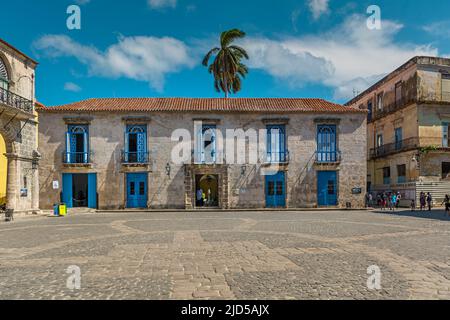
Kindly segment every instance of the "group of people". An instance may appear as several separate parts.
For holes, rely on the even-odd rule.
[[[401,192],[382,192],[384,193],[379,193],[377,196],[377,205],[382,209],[380,210],[385,210],[390,209],[388,210],[394,211],[399,207],[400,201],[402,197],[400,193]]]
[[[395,211],[395,209],[399,207],[400,201],[402,198],[400,192],[384,192],[377,194],[376,200],[377,206],[383,210],[388,210]],[[422,191],[419,198],[420,206],[420,211],[426,210],[431,211],[433,207],[433,198],[430,192],[426,193]],[[445,214],[450,216],[450,197],[447,193],[442,203],[445,207]],[[370,193],[366,195],[366,207],[370,207],[373,203],[373,197]],[[416,204],[415,200],[411,200],[411,211],[416,211]]]
[[[427,207],[429,212],[430,211],[432,210],[433,199],[431,194],[429,191],[426,195],[424,192],[421,192],[419,199],[420,205],[420,211],[424,211]],[[415,211],[416,206],[415,203],[412,203],[411,206],[412,211]]]
[[[212,206],[214,201],[213,201],[212,197],[212,193],[211,189],[208,189],[207,194],[202,188],[198,188],[196,192],[196,205],[197,207]]]

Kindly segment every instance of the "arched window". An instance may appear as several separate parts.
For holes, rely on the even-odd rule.
[[[142,126],[129,126],[128,129],[128,133],[136,133],[134,134],[140,133],[144,133],[145,131],[144,127]]]
[[[6,65],[2,59],[0,57],[0,89],[3,89],[8,90],[9,86],[9,78],[8,71],[6,67]]]
[[[125,163],[144,163],[148,162],[147,143],[147,125],[127,125],[126,129],[125,138],[125,152],[124,157]]]
[[[318,125],[317,146],[317,160],[320,162],[337,162],[337,147],[336,126],[334,125]]]
[[[67,163],[89,163],[89,131],[87,125],[69,125],[67,134],[66,135],[66,159]]]
[[[86,132],[86,128],[81,126],[75,126],[71,128],[70,131],[73,134],[84,134]]]

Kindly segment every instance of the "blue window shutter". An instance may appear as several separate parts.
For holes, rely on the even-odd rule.
[[[203,159],[202,158],[204,146],[203,143],[203,128],[199,126],[197,127],[196,138],[196,143],[195,150],[194,155],[195,153],[195,158],[194,162],[197,163],[201,163]]]
[[[211,132],[211,147],[212,145],[211,152],[211,159],[214,163],[216,161],[217,147],[216,142],[217,144],[216,137],[216,128],[215,126],[210,128]]]
[[[97,174],[95,173],[91,173],[89,174],[88,175],[88,207],[94,209],[98,208],[97,207]]]
[[[128,128],[126,128],[125,135],[125,147],[124,151],[125,151],[124,155],[125,159],[124,158],[125,162],[128,162],[129,156],[128,158],[129,152],[129,135]]]
[[[62,187],[63,195],[62,199],[65,204],[66,204],[68,208],[72,208],[73,206],[73,183],[72,174],[66,174],[64,173],[62,177],[63,183]]]
[[[266,152],[267,154],[267,158],[270,162],[272,159],[272,127],[270,126],[268,126],[266,130],[267,132],[267,148]]]
[[[71,154],[70,156],[71,148],[71,135],[68,131],[66,134],[66,146],[65,155],[66,159],[64,160],[68,163],[71,163]]]
[[[144,153],[146,150],[146,138],[145,133],[138,133],[137,136],[137,150],[138,156],[137,158],[138,162],[143,162],[144,160]]]
[[[89,162],[88,155],[89,150],[88,141],[88,134],[89,133],[85,132],[83,134],[84,145],[84,149],[83,152],[84,152],[83,156],[84,160],[84,163],[88,163]]]
[[[449,147],[448,140],[449,142],[449,123],[445,122],[443,124],[443,141],[442,143],[443,147]]]
[[[286,129],[284,126],[280,126],[280,159],[281,161],[285,161],[286,159]]]

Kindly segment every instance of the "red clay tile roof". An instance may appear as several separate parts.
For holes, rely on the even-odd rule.
[[[280,112],[307,113],[366,113],[367,111],[354,108],[346,107],[320,99],[271,98],[162,98],[104,98],[100,99],[90,99],[69,104],[58,106],[49,107],[39,106],[35,109],[39,112],[81,112],[85,113],[96,112],[269,112],[273,113]]]

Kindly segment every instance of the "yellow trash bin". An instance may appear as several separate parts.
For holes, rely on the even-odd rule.
[[[67,205],[63,203],[62,202],[59,206],[59,215],[62,216],[66,216],[67,214]]]

